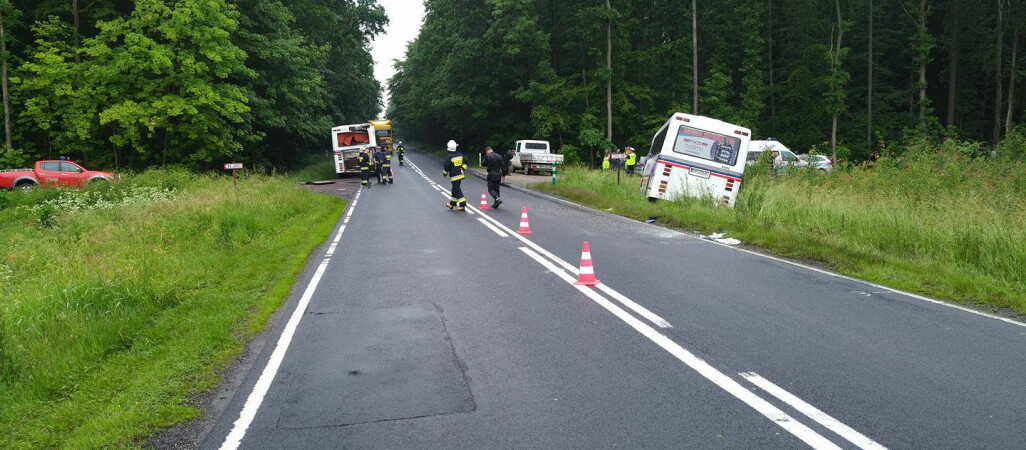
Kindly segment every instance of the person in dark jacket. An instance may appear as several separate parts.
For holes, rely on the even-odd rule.
[[[492,208],[498,208],[502,201],[500,198],[500,191],[501,183],[506,164],[503,157],[493,151],[492,147],[486,147],[485,152],[484,165],[487,170],[487,182],[488,192],[494,200]]]
[[[378,147],[373,154],[374,169],[377,179],[378,184],[385,184],[385,181],[383,181],[383,175],[382,166],[384,162],[384,153],[380,147]]]
[[[510,148],[502,157],[504,164],[503,175],[508,176],[512,171],[512,167],[511,162],[515,155],[514,150]]]

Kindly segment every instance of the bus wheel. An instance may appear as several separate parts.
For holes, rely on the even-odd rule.
[[[658,199],[654,197],[649,197],[647,198],[650,203],[656,203]]]

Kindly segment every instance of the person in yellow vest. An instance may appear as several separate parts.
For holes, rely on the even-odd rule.
[[[466,206],[466,199],[461,188],[461,183],[464,178],[467,167],[464,160],[464,156],[456,150],[458,145],[454,140],[450,140],[447,145],[448,157],[443,166],[443,176],[449,177],[452,185],[451,190],[450,201],[445,205],[451,210],[464,211]]]
[[[637,158],[633,148],[631,147],[626,147],[627,159],[625,163],[625,168],[627,175],[632,175],[634,174]]]
[[[608,150],[604,151],[604,156],[601,165],[601,169],[604,171],[610,170],[610,155]]]
[[[384,153],[383,160],[381,167],[382,174],[382,178],[386,183],[390,184],[394,184],[394,179],[392,170],[391,166],[392,156],[391,152],[387,152],[389,153]]]
[[[369,182],[371,171],[371,167],[373,164],[369,149],[365,149],[358,154],[358,161],[361,173],[361,185],[369,189],[371,186]]]

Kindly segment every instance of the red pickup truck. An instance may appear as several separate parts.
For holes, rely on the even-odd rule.
[[[0,188],[12,190],[17,189],[29,189],[41,186],[48,187],[82,187],[91,182],[100,180],[109,182],[114,178],[112,174],[106,172],[90,171],[71,161],[61,160],[44,160],[36,162],[33,169],[0,170]]]

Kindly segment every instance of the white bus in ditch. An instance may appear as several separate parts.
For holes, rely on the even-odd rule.
[[[675,113],[654,136],[642,173],[642,192],[651,200],[665,199],[670,200],[682,195],[712,199],[715,203],[733,206],[735,202],[745,167],[751,134],[749,129],[707,117]]]

